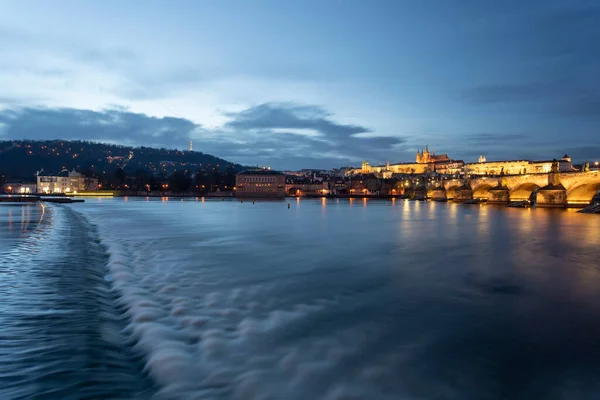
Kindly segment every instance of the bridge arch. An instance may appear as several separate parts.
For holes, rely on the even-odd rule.
[[[595,182],[589,182],[577,185],[571,188],[567,192],[567,203],[574,205],[585,205],[590,204],[593,198],[600,190],[600,181]]]
[[[530,182],[525,182],[515,187],[510,190],[510,201],[516,201],[529,200],[533,192],[541,188],[536,183]]]

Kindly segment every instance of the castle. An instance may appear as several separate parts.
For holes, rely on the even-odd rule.
[[[416,163],[421,164],[425,164],[441,162],[449,161],[450,160],[447,154],[435,155],[435,151],[431,154],[426,144],[425,150],[418,151],[416,157]]]
[[[379,174],[385,178],[390,177],[394,174],[421,174],[431,172],[436,172],[439,174],[455,174],[459,173],[463,170],[464,162],[461,160],[451,160],[446,153],[438,155],[429,151],[428,146],[423,150],[418,151],[416,157],[416,162],[391,164],[387,161],[384,165],[374,166],[370,165],[368,161],[363,162],[361,168],[354,168],[347,171],[346,175],[361,174],[368,174],[372,173]]]

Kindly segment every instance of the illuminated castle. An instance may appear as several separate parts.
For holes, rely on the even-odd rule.
[[[435,152],[431,153],[426,145],[424,152],[423,150],[417,152],[416,159],[416,163],[421,164],[435,163],[437,162],[450,161],[449,157],[445,154],[436,155]]]

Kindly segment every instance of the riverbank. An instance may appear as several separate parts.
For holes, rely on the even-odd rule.
[[[0,202],[19,203],[34,203],[39,201],[53,203],[82,203],[86,200],[81,199],[77,199],[65,196],[58,196],[36,195],[14,195],[10,194],[8,195],[0,195]]]

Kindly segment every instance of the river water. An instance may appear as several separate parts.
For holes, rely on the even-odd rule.
[[[345,200],[292,200],[289,209],[286,202],[143,199],[87,199],[83,205],[0,205],[0,399],[287,399],[599,399],[600,391],[600,218],[571,211],[403,201]]]

